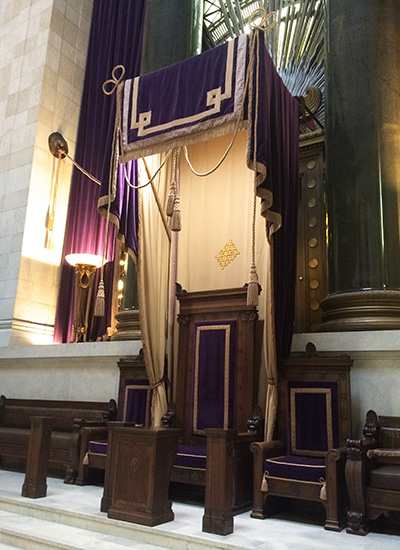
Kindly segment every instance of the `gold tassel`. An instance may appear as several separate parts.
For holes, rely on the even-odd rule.
[[[254,264],[251,266],[249,280],[247,290],[247,306],[258,306],[258,296],[259,292],[258,277],[255,265]]]
[[[174,231],[181,231],[181,218],[180,203],[180,199],[177,197],[175,197],[174,205],[174,209],[172,214],[171,225],[171,230]]]
[[[179,168],[178,163],[180,154],[178,149],[174,147],[173,152],[173,156],[171,173],[170,192],[168,196],[167,204],[166,209],[166,213],[169,217],[173,216],[174,209],[177,192],[177,181],[179,177]]]
[[[174,199],[172,216],[171,223],[171,231],[181,231],[181,220],[180,199],[179,195],[180,187],[180,149],[174,149],[174,158],[173,175],[175,196]]]
[[[83,465],[87,465],[89,464],[89,460],[88,453],[86,453],[84,458],[82,462]]]
[[[94,316],[97,317],[103,317],[105,314],[105,288],[104,283],[103,276],[102,274],[99,282],[98,289],[95,302],[94,311]]]
[[[263,475],[261,486],[261,492],[268,492],[268,482],[267,480],[268,472],[265,472]]]
[[[327,499],[327,494],[326,481],[324,481],[320,491],[320,499],[326,501]]]
[[[168,196],[166,210],[166,215],[170,217],[172,216],[174,208],[175,194],[174,194],[171,192]]]

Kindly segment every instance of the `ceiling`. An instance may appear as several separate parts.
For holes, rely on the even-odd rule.
[[[324,98],[325,84],[324,57],[324,24],[325,0],[204,0],[203,49],[209,49],[239,35],[250,31],[249,18],[254,11],[263,7],[267,13],[277,12],[277,22],[272,29],[264,33],[266,44],[277,68],[284,82],[293,95],[300,96],[305,96],[308,87],[313,86],[318,88]],[[314,113],[322,123],[324,118],[324,104],[323,99],[321,105]]]

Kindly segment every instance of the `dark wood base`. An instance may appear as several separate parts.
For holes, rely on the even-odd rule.
[[[34,498],[41,498],[46,496],[47,492],[47,473],[49,458],[53,418],[47,417],[31,417],[31,424],[28,449],[25,478],[21,494],[23,497]]]
[[[171,502],[168,498],[169,483],[177,449],[178,440],[181,430],[167,428],[138,428],[126,423],[118,422],[110,422],[109,429],[107,464],[102,509],[107,508],[108,517],[149,526],[153,526],[170,521],[174,519]]]

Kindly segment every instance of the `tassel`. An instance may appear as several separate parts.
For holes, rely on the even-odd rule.
[[[178,197],[176,197],[174,203],[174,209],[172,214],[171,225],[171,230],[174,231],[181,231],[181,216],[180,205],[180,201]]]
[[[177,181],[179,177],[179,168],[178,164],[180,155],[178,149],[174,147],[173,154],[172,169],[170,187],[170,192],[168,196],[167,204],[166,209],[166,213],[169,217],[173,216],[174,208],[177,192]]]
[[[179,168],[180,158],[180,150],[175,148],[174,153],[174,187],[175,193],[171,223],[171,231],[181,231],[181,220],[180,199],[179,195],[180,187],[180,172]]]
[[[268,482],[267,480],[268,472],[265,472],[263,476],[262,482],[261,485],[261,492],[268,492]]]
[[[168,196],[167,202],[166,211],[167,216],[171,217],[173,214],[174,206],[175,196],[176,195],[171,192]]]
[[[327,499],[327,493],[326,482],[323,482],[323,484],[320,491],[320,499],[326,501]]]
[[[258,277],[254,263],[251,267],[249,281],[247,289],[247,306],[258,306],[258,296],[259,292]]]
[[[84,458],[83,459],[82,463],[83,465],[87,465],[89,464],[89,460],[88,453],[86,453]]]
[[[102,275],[99,282],[99,283],[94,309],[94,316],[97,317],[103,317],[105,314],[105,288],[104,283]]]

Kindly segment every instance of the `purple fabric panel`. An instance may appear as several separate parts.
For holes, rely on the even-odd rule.
[[[297,393],[295,398],[296,432],[296,443],[297,451],[301,450],[320,451],[328,451],[327,427],[326,404],[326,394],[320,393]],[[339,426],[338,395],[338,391],[337,384],[333,382],[314,383],[288,382],[288,396],[291,388],[302,388],[313,389],[322,388],[331,390],[331,402],[333,445],[334,448],[340,445],[338,426]],[[288,444],[290,445],[291,438],[290,431],[291,427],[289,424],[288,429]],[[290,402],[289,404],[289,420],[291,415]]]
[[[119,221],[119,233],[124,236],[126,246],[136,254],[138,253],[138,191],[129,186],[125,181],[124,169],[124,165],[120,163],[119,168],[116,196],[111,206],[111,212]],[[137,161],[130,161],[125,164],[126,174],[128,179],[132,184],[137,185],[138,181],[138,168]],[[103,188],[101,193],[103,195]]]
[[[97,454],[102,454],[106,455],[107,453],[107,441],[89,441],[88,446],[88,452],[91,452]]]
[[[268,476],[272,477],[309,482],[320,482],[321,480],[325,480],[325,458],[306,457],[289,455],[265,460],[264,467],[264,472],[268,472]]]
[[[127,394],[126,407],[124,417],[124,421],[128,422],[132,422],[139,425],[145,425],[146,407],[147,391],[143,389],[132,389],[126,387],[125,392],[129,392]],[[148,380],[131,379],[126,381],[126,386],[135,385],[147,385],[149,384]]]
[[[151,127],[161,125],[177,119],[185,118],[211,109],[207,105],[207,94],[209,90],[221,88],[224,93],[226,60],[228,47],[226,43],[201,54],[140,77],[137,107],[137,114],[151,112]],[[203,121],[219,118],[234,111],[234,80],[232,96],[221,101],[220,110],[201,119]],[[135,142],[139,143],[144,140],[148,139],[149,135],[139,136],[137,129],[128,129],[127,139],[128,143]],[[171,132],[169,128],[150,133],[151,137],[159,136]],[[197,122],[179,124],[179,128],[192,127]],[[129,114],[129,121],[131,120],[132,110],[130,105]],[[233,75],[235,74],[235,56]],[[237,47],[237,40],[235,40],[235,50]]]
[[[133,77],[139,73],[142,24],[144,13],[145,0],[111,2],[107,0],[96,0],[94,4],[89,42],[88,53],[78,130],[75,157],[76,162],[101,181],[108,179],[110,155],[115,113],[115,98],[104,94],[101,87],[103,82],[110,77],[113,67],[118,64],[125,65],[127,77]],[[72,177],[63,255],[73,252],[84,252],[102,255],[105,224],[104,219],[97,213],[97,203],[100,192],[99,186],[84,176],[74,167]],[[73,319],[74,271],[63,259],[56,315],[54,337],[54,342],[67,342],[71,340]],[[106,316],[95,321],[91,335],[92,340],[104,334],[110,322],[111,309],[108,297],[111,293],[112,279],[106,272],[105,280],[107,301],[106,306]],[[106,255],[107,259],[113,260],[115,236],[114,227],[110,225]],[[111,262],[106,271],[112,273]]]
[[[218,323],[196,323],[194,327],[194,338],[193,349],[196,350],[196,346],[199,345],[198,364],[198,375],[197,394],[193,398],[193,403],[197,402],[197,429],[214,428],[224,428],[224,410],[225,398],[229,398],[228,413],[228,428],[234,428],[234,399],[236,336],[236,325],[234,321],[226,322],[222,321]],[[229,356],[227,359],[225,351],[227,332],[224,327],[198,331],[199,327],[218,327],[222,325],[230,328]],[[225,368],[226,360],[228,360],[229,384],[228,395],[225,395]],[[194,365],[193,372],[196,377],[196,365]]]
[[[282,81],[266,49],[262,45],[260,55],[260,88],[265,96],[259,106],[260,112],[260,120],[257,127],[258,153],[258,161],[267,164],[267,177],[262,186],[270,189],[273,194],[272,211],[281,213],[282,227],[273,235],[274,259],[274,300],[275,328],[278,358],[289,354],[293,329],[294,313],[294,299],[296,275],[297,231],[297,220],[299,177],[299,112],[297,100],[291,95]]]
[[[273,192],[273,204],[271,210],[281,214],[282,226],[273,236],[274,258],[274,300],[275,328],[278,358],[286,356],[290,350],[294,317],[294,300],[296,273],[297,229],[297,219],[299,180],[299,109],[297,100],[291,95],[282,81],[261,39],[259,44],[260,56],[260,85],[259,117],[257,128],[257,160],[267,166],[267,178],[260,186]],[[252,159],[254,149],[253,136],[251,136],[250,154]],[[255,81],[252,88],[255,90]],[[253,114],[256,106],[253,105]]]
[[[174,465],[176,466],[206,470],[206,447],[201,446],[183,445],[179,445]]]

